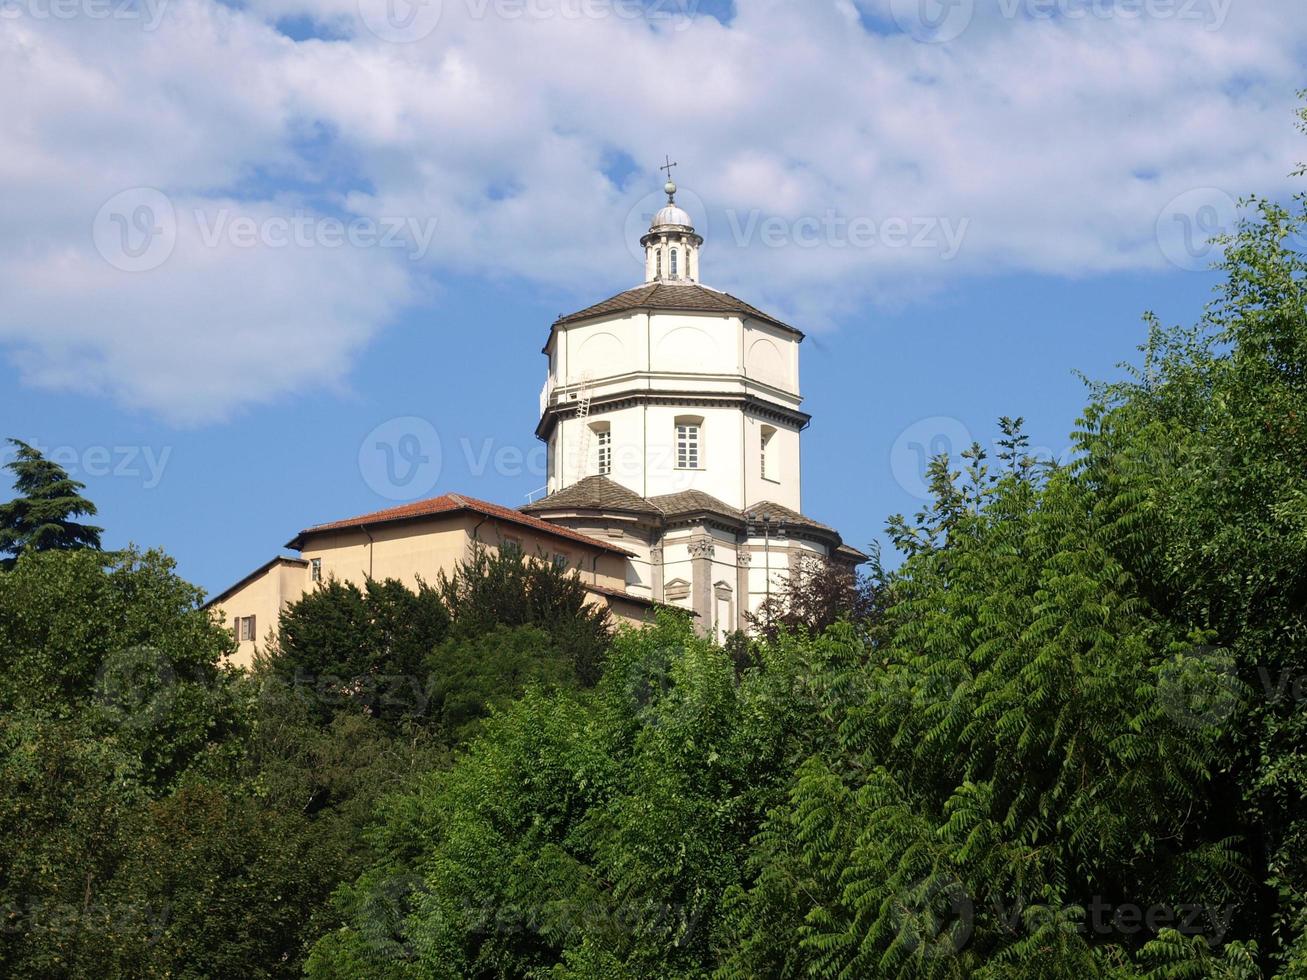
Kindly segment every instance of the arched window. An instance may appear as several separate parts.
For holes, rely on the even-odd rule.
[[[663,257],[661,248],[656,250],[656,278],[661,279],[663,274]]]
[[[672,248],[670,255],[670,275],[674,280],[678,275],[678,249]]]

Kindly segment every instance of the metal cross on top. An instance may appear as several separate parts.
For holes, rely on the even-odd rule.
[[[668,181],[670,182],[672,178],[671,169],[679,165],[679,164],[670,160],[669,154],[666,158],[666,164],[657,169],[663,170],[667,172]]]

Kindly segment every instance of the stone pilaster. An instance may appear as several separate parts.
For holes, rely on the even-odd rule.
[[[750,611],[750,574],[753,558],[752,550],[747,543],[742,542],[737,546],[736,605],[736,628],[743,631],[748,628],[747,616]]]
[[[652,547],[650,554],[652,595],[655,601],[665,602],[665,579],[664,550],[660,542]]]
[[[693,538],[688,546],[692,562],[692,607],[697,616],[696,629],[704,636],[712,635],[713,619],[713,601],[712,576],[715,545],[711,536],[705,534]]]

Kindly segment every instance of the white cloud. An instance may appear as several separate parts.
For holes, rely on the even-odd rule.
[[[202,422],[284,393],[341,381],[355,352],[442,272],[518,277],[592,302],[602,285],[640,277],[629,247],[630,213],[655,187],[643,174],[619,189],[603,173],[615,153],[652,165],[668,150],[683,163],[677,177],[706,207],[704,278],[810,326],[875,299],[900,301],[963,277],[1026,271],[1071,276],[1165,266],[1154,229],[1169,201],[1197,187],[1282,194],[1303,147],[1291,121],[1307,25],[1288,5],[1166,0],[1009,0],[972,6],[965,28],[949,43],[921,43],[902,33],[865,30],[851,1],[739,0],[729,26],[707,16],[645,23],[630,16],[631,0],[429,0],[412,43],[388,43],[368,29],[394,0],[369,0],[365,20],[352,0],[255,0],[243,12],[206,0],[153,0],[135,21],[93,15],[98,0],[84,0],[72,18],[51,16],[47,0],[0,0],[0,339],[31,384],[96,391],[183,423]],[[156,187],[177,213],[175,246],[162,264],[134,273],[113,266],[91,235],[97,213],[121,191]],[[332,244],[268,245],[265,229],[297,217],[407,221],[410,231],[437,228],[427,249]],[[222,213],[258,228],[253,244],[206,236],[194,216]],[[276,30],[279,19],[309,17],[340,39],[295,41]],[[910,0],[863,0],[870,21],[891,25],[917,9]],[[138,235],[135,212],[122,214],[107,234]]]

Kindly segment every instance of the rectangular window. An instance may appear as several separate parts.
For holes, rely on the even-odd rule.
[[[242,641],[254,641],[256,636],[255,627],[255,616],[241,617],[237,620],[238,632],[238,640]]]
[[[769,426],[763,426],[761,430],[760,447],[760,475],[763,479],[775,482],[776,476],[774,471],[775,465],[775,453],[770,446],[777,430]]]
[[[612,468],[612,437],[611,430],[600,430],[597,434],[597,471],[599,475],[610,475]]]
[[[677,469],[683,469],[696,470],[700,468],[700,426],[692,424],[677,424]]]
[[[553,565],[556,570],[561,571],[566,571],[570,563],[568,555],[561,553],[556,553],[553,557]]]
[[[311,580],[315,583],[321,582],[322,578],[322,560],[319,558],[314,558],[310,560],[311,572]]]

